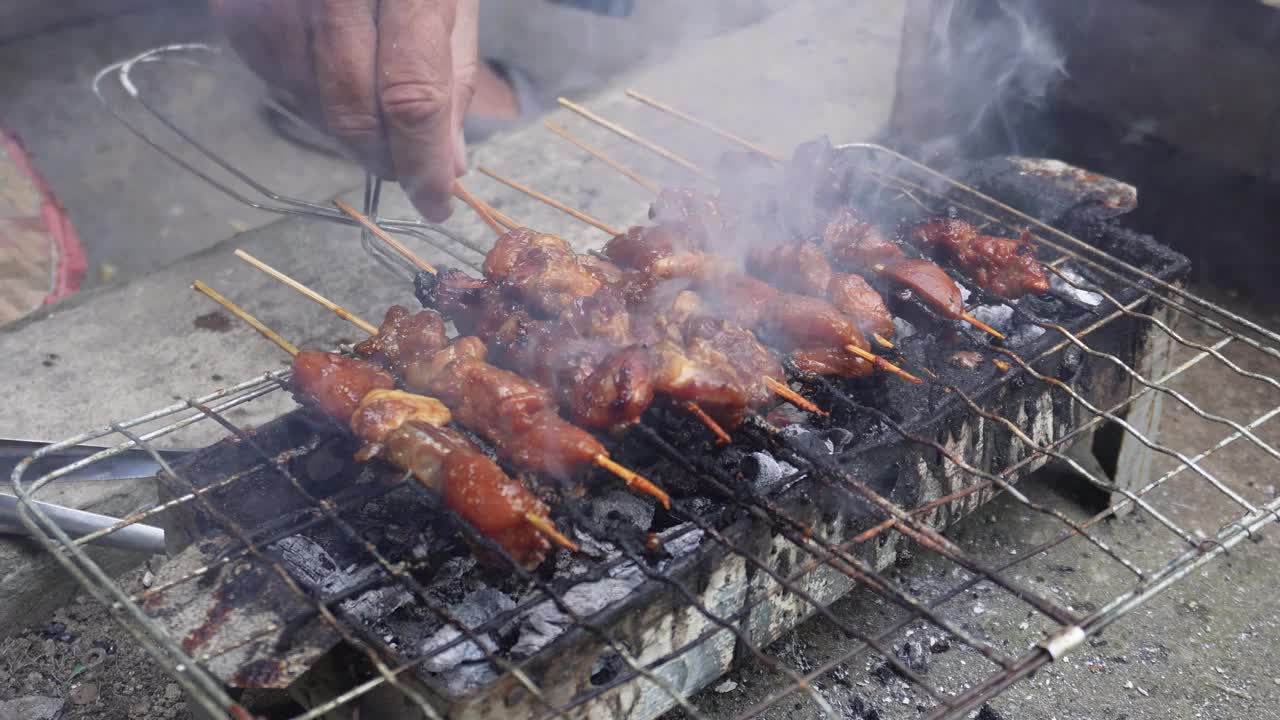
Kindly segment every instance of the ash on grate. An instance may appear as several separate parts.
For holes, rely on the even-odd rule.
[[[375,565],[351,565],[341,569],[325,549],[312,540],[301,535],[294,535],[280,540],[272,546],[290,572],[312,591],[322,597],[330,597],[373,580],[383,572]],[[373,622],[392,613],[411,600],[411,594],[397,586],[388,586],[369,590],[337,605],[344,613],[361,622]]]
[[[1069,267],[1064,266],[1058,269],[1059,274],[1051,273],[1049,278],[1051,291],[1056,294],[1067,297],[1086,306],[1095,307],[1101,304],[1104,299],[1103,295],[1076,287],[1088,285],[1087,281],[1077,272]]]

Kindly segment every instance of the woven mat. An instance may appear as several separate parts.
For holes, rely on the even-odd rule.
[[[69,220],[12,135],[0,128],[0,326],[16,320],[44,304],[72,294],[78,289],[86,267],[82,249]]]

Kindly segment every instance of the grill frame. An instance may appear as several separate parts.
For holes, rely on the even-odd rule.
[[[1123,210],[1124,197],[1113,195],[1115,187],[1109,184],[1099,191],[1103,200],[1111,199],[1117,204],[1112,208],[1105,202],[1093,207],[1091,216],[1069,218],[1060,230],[994,199],[980,181],[977,187],[957,183],[882,146],[855,144],[846,148],[873,153],[893,167],[911,171],[913,179],[893,175],[878,177],[890,191],[923,195],[939,186],[961,194],[960,207],[992,222],[1030,225],[1036,230],[1034,239],[1047,249],[1061,252],[1109,277],[1122,280],[1141,295],[1134,303],[1121,302],[1087,343],[1078,339],[1085,333],[1068,334],[1058,345],[1059,351],[1076,344],[1095,361],[1111,365],[1118,389],[1130,375],[1129,369],[1138,364],[1136,384],[1144,386],[1132,393],[1120,392],[1105,400],[1088,396],[1071,387],[1064,392],[1074,408],[1084,399],[1095,400],[1098,407],[1082,411],[1093,419],[1064,426],[1063,430],[1080,430],[1115,411],[1101,411],[1112,404],[1122,409],[1131,402],[1150,403],[1136,412],[1142,422],[1132,424],[1126,437],[1130,438],[1128,453],[1142,454],[1134,448],[1154,443],[1151,419],[1158,417],[1158,402],[1171,396],[1175,402],[1187,401],[1166,391],[1150,392],[1145,384],[1158,385],[1209,357],[1232,368],[1237,374],[1280,387],[1273,378],[1248,373],[1220,353],[1227,344],[1239,342],[1280,358],[1270,344],[1280,341],[1280,336],[1189,293],[1174,284],[1126,266],[1123,261],[1105,254],[1094,255],[1088,244],[1076,237],[1087,237],[1103,222]],[[108,604],[129,630],[177,678],[195,702],[209,712],[219,713],[238,708],[216,680],[207,674],[165,631],[145,616],[145,612],[87,557],[81,547],[91,537],[101,537],[107,530],[74,540],[66,536],[31,502],[38,490],[59,474],[133,447],[146,447],[146,442],[189,423],[207,421],[211,416],[200,408],[220,412],[274,390],[285,376],[273,373],[148,415],[77,436],[35,453],[37,457],[67,446],[112,436],[127,437],[127,442],[29,483],[22,478],[25,465],[18,467],[12,481],[20,500],[23,522],[91,593]],[[1190,546],[1154,572],[1148,573],[1128,592],[1118,596],[1088,616],[1063,622],[1058,632],[1046,638],[1044,642],[1016,658],[1006,659],[1006,667],[972,690],[936,707],[929,717],[956,716],[1067,651],[1205,563],[1215,559],[1265,525],[1280,517],[1280,500],[1255,504],[1241,498],[1243,513],[1229,521],[1215,536],[1203,541],[1182,530],[1181,534]],[[431,689],[409,678],[407,673],[384,662],[376,642],[358,638],[352,645],[363,647],[374,676],[369,681],[328,702],[321,702],[301,717],[317,717],[324,712],[339,708],[360,694],[371,698],[379,688],[393,689],[390,702],[410,705],[426,717],[438,716],[430,697]],[[1149,328],[1153,347],[1151,352],[1130,354],[1106,346],[1097,339],[1126,323]],[[653,672],[645,668],[644,656],[628,658],[633,674],[648,677],[650,696],[663,699],[666,705],[681,705],[695,717],[701,714],[689,703],[688,692],[658,679]],[[1171,320],[1175,315],[1218,329],[1237,328],[1212,346],[1192,343],[1171,329]],[[951,493],[953,502],[969,497],[980,499],[991,492],[992,478],[982,476],[985,466],[967,462],[970,468],[956,467],[956,472],[972,480]],[[1140,473],[1133,473],[1117,482],[1118,495],[1113,507],[1122,508],[1169,478],[1170,474],[1138,487]],[[1175,343],[1199,350],[1198,356],[1166,373],[1162,366],[1165,355],[1163,345]],[[281,204],[280,211],[292,214],[307,214],[320,206],[284,198],[243,178],[255,191]],[[1236,433],[1226,436],[1217,447],[1233,442],[1244,434],[1266,451],[1271,446],[1249,435],[1250,430],[1279,412],[1280,407],[1245,425],[1227,423]],[[1189,467],[1203,476],[1209,492],[1234,493],[1223,481],[1208,474],[1193,463],[1199,461],[1182,454],[1179,459],[1186,460],[1173,474]],[[773,694],[772,701],[796,691],[806,691],[820,703],[822,698],[812,691],[810,681],[829,665],[796,678],[792,685]],[[132,523],[191,502],[203,502],[206,497],[183,492],[156,512],[145,511],[124,520]],[[1025,470],[1045,460],[1043,443],[1034,443],[1027,455],[1011,464]],[[536,700],[540,686],[527,675],[512,675],[509,681],[530,691]],[[422,238],[421,223],[385,223],[392,228]],[[171,426],[153,429],[139,435],[129,430],[169,418],[175,419]],[[894,537],[899,531],[911,531],[919,539],[929,539],[900,519],[900,525],[882,537]],[[204,148],[171,124],[167,124],[180,138],[204,152]],[[565,716],[591,713],[592,709],[576,707]],[[1062,387],[1045,386],[1041,395],[1051,396]],[[1119,365],[1098,353],[1112,353],[1123,360]],[[822,555],[822,548],[810,545],[809,554]],[[843,659],[866,649],[865,645],[853,649]],[[921,453],[936,453],[937,449],[924,445]],[[323,616],[328,608],[324,604],[315,609]],[[861,492],[853,482],[844,490]],[[568,644],[571,639],[566,635],[555,642]],[[896,628],[890,628],[880,635],[888,638]],[[171,155],[173,159],[192,169],[187,162]],[[806,544],[818,541],[812,538],[799,538]],[[899,512],[909,512],[913,507],[898,507]],[[146,105],[135,91],[133,99]],[[939,515],[948,512],[940,507],[934,509]],[[822,612],[818,606],[810,606],[811,612]],[[868,578],[874,582],[882,579],[874,574]],[[503,700],[501,711],[511,712]],[[217,186],[223,187],[206,175],[201,175]],[[1017,375],[1027,375],[1025,365]],[[553,702],[546,710],[553,713],[555,706]],[[1156,446],[1154,454],[1167,451]],[[758,647],[751,654],[762,657]],[[1053,547],[1061,539],[1040,548]],[[153,108],[147,108],[152,114],[161,117]],[[953,592],[962,592],[963,582]],[[1119,339],[1130,336],[1121,331]],[[757,711],[768,707],[762,702]],[[774,517],[775,524],[786,524]]]

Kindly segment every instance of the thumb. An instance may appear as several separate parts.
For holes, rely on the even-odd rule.
[[[453,72],[452,97],[450,125],[454,138],[454,175],[460,177],[466,170],[466,146],[463,128],[465,116],[474,95],[478,68],[478,0],[459,0],[456,11],[455,20],[451,37],[451,54]]]

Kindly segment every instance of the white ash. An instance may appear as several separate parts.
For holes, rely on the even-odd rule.
[[[625,562],[611,569],[607,579],[577,584],[562,595],[562,601],[580,617],[586,619],[608,606],[625,598],[647,579],[644,574],[633,562]],[[526,657],[536,653],[576,623],[553,600],[545,600],[526,611],[513,622],[519,626],[519,637],[509,653],[514,657]],[[671,527],[658,535],[664,549],[671,557],[658,565],[654,571],[661,573],[669,572],[670,565],[693,552],[703,541],[704,533],[701,529],[690,531],[686,525]]]
[[[1104,295],[1079,288],[1075,285],[1083,285],[1087,284],[1084,278],[1075,271],[1067,267],[1059,268],[1060,277],[1056,272],[1050,275],[1050,288],[1057,295],[1069,297],[1082,304],[1092,307],[1100,305],[1104,299]]]
[[[964,284],[957,282],[956,285],[960,293],[962,300],[962,302],[967,304],[970,297],[971,297],[972,293]]]
[[[318,587],[325,579],[340,571],[335,560],[318,544],[300,535],[294,535],[279,540],[270,547],[279,552],[283,563],[293,575],[310,588]]]
[[[980,305],[972,311],[972,315],[979,320],[1003,332],[1009,329],[1015,311],[1011,306],[1004,304],[997,304],[993,305]]]
[[[658,535],[664,550],[670,557],[658,563],[654,570],[659,573],[666,573],[673,562],[690,553],[701,543],[705,532],[701,529],[689,530],[687,525],[681,525],[669,529]],[[630,581],[642,582],[645,578],[640,569],[632,562],[627,562],[610,569],[609,573],[610,577]]]
[[[675,560],[693,552],[702,542],[704,536],[704,532],[701,528],[676,535],[676,532],[685,526],[677,526],[661,534],[666,552]],[[669,540],[663,536],[674,536]]]
[[[1027,323],[1016,327],[1007,335],[1007,343],[1012,346],[1019,346],[1031,343],[1045,333],[1045,329],[1039,325],[1032,323]]]
[[[510,651],[516,657],[527,657],[540,650],[574,624],[574,620],[551,600],[546,600],[533,607],[522,620],[519,638]],[[593,582],[576,585],[563,595],[562,602],[580,617],[586,617],[627,596],[643,577],[637,573],[634,579],[609,578]]]
[[[787,478],[795,474],[798,470],[788,463],[775,459],[771,454],[760,451],[756,451],[742,459],[741,467],[743,474],[752,479],[753,486],[757,492],[768,493],[773,491]]]
[[[445,690],[449,696],[459,697],[488,684],[497,679],[498,673],[488,661],[462,663],[456,667],[443,677]]]
[[[616,490],[595,499],[590,504],[588,513],[597,523],[602,524],[610,520],[623,520],[643,531],[648,530],[652,523],[656,505],[651,499],[641,498],[633,493]]]
[[[426,658],[422,665],[425,670],[436,673],[443,672],[466,662],[485,659],[485,651],[493,652],[497,646],[493,639],[487,634],[481,636],[476,640],[468,640],[455,644],[440,652],[434,652],[460,637],[462,633],[457,624],[473,630],[504,612],[515,608],[514,600],[497,590],[490,588],[483,588],[467,594],[460,603],[450,609],[454,622],[443,627],[421,644],[421,652]]]
[[[317,543],[301,535],[294,535],[281,540],[271,546],[280,553],[282,561],[299,580],[322,596],[335,595],[353,586],[370,580],[381,574],[381,569],[374,565],[357,566],[353,565],[345,569],[339,569],[335,560]],[[339,606],[341,610],[353,617],[365,622],[373,622],[390,614],[411,600],[411,595],[398,585],[391,585],[367,591],[342,602]]]
[[[575,527],[574,532],[574,539],[578,543],[581,555],[592,559],[593,562],[609,562],[615,559],[620,553],[617,547],[612,543],[598,537],[594,534]],[[573,556],[578,554],[561,554],[562,557],[567,557],[567,562],[557,567],[556,576],[563,572],[571,576],[582,575],[590,570],[588,564]]]
[[[831,440],[816,433],[807,427],[800,425],[790,425],[781,429],[781,436],[799,441],[813,450],[820,450],[826,454],[832,454],[836,451],[834,444]]]
[[[893,323],[895,330],[895,335],[899,340],[914,336],[917,332],[916,328],[909,322],[899,317],[893,317]]]

